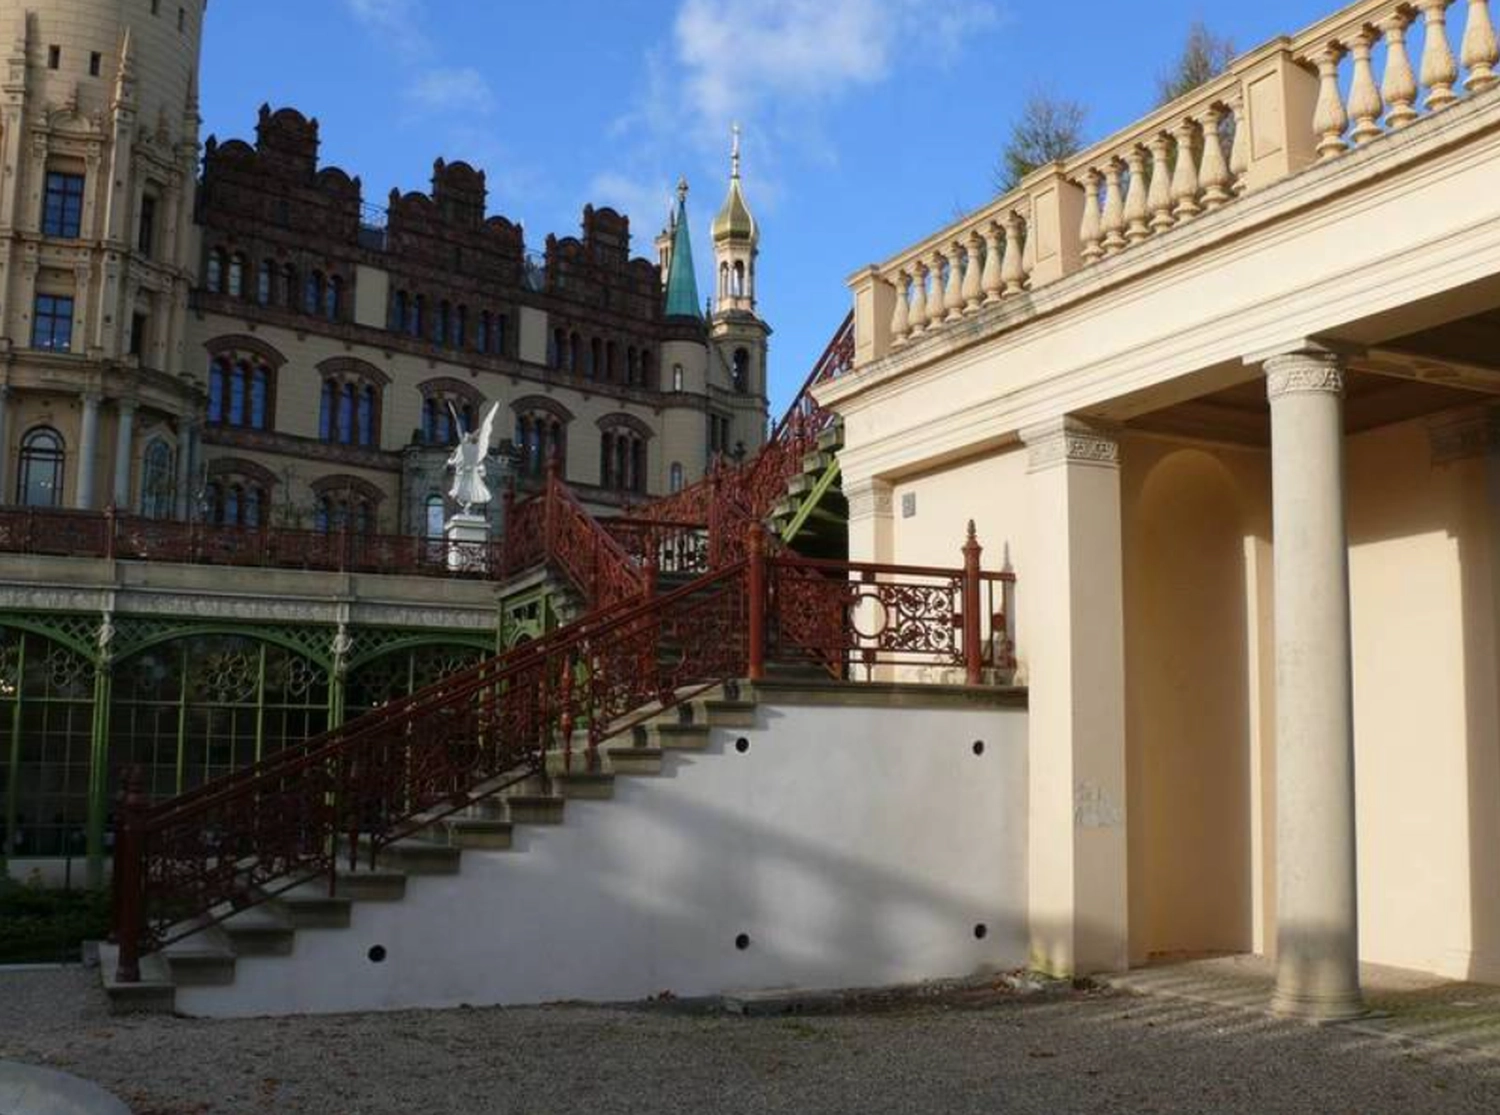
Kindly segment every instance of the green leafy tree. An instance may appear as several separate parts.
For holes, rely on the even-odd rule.
[[[1232,39],[1215,35],[1202,21],[1195,21],[1191,26],[1179,56],[1169,68],[1157,78],[1157,106],[1167,104],[1205,84],[1225,71],[1237,53]]]
[[[1057,160],[1065,159],[1078,152],[1084,146],[1084,127],[1087,111],[1080,103],[1038,90],[1029,95],[1012,127],[994,175],[996,190],[1003,193],[1015,188],[1024,177],[1039,167]]]

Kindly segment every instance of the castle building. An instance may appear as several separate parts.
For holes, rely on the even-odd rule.
[[[517,223],[489,213],[485,174],[464,162],[436,161],[430,194],[392,192],[383,210],[367,204],[359,178],[319,163],[319,124],[296,110],[261,108],[253,142],[201,140],[197,82],[207,0],[0,0],[5,96],[0,111],[0,636],[0,861],[104,849],[108,792],[124,763],[146,761],[156,795],[173,793],[475,660],[501,641],[496,584],[482,577],[457,576],[410,545],[439,536],[450,513],[448,456],[459,432],[498,407],[491,487],[534,486],[552,465],[595,513],[609,513],[697,481],[715,457],[753,453],[765,440],[767,328],[755,312],[753,272],[758,233],[743,200],[737,141],[728,197],[713,239],[717,270],[745,277],[706,306],[697,299],[685,184],[677,193],[666,250],[655,261],[632,256],[629,219],[611,208],[584,208],[580,236],[548,237],[535,253]],[[250,532],[279,532],[295,541],[301,557],[243,561]],[[329,555],[350,538],[377,540],[402,563],[376,558],[357,571]],[[124,532],[160,559],[119,561],[110,539]],[[242,551],[229,573],[204,566],[230,535]],[[511,616],[545,625],[545,603],[531,602]],[[498,535],[503,500],[489,506]]]

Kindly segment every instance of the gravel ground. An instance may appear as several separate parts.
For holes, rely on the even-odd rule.
[[[107,1016],[92,972],[0,972],[0,1058],[49,1065],[95,1080],[123,1097],[137,1115],[375,1115],[588,1112],[982,1113],[1312,1113],[1328,1115],[1500,1111],[1500,1061],[1410,1046],[1334,1028],[1310,1029],[1222,1008],[1108,992],[1025,997],[976,991],[847,1014],[748,1018],[662,1009],[553,1008],[430,1012],[221,1022]]]

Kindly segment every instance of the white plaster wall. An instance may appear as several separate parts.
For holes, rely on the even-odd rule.
[[[356,904],[350,929],[298,931],[293,957],[241,959],[234,986],[180,988],[177,1008],[192,1015],[225,1016],[570,1000],[631,1000],[666,991],[685,997],[737,990],[877,985],[1021,966],[1026,961],[1026,712],[1019,710],[761,707],[754,729],[715,729],[709,751],[669,756],[662,776],[619,777],[612,802],[569,801],[562,827],[517,827],[517,851],[464,853],[460,875],[413,877],[402,902]],[[371,963],[366,954],[377,943],[389,951],[384,963]],[[740,933],[750,934],[748,949],[735,948]],[[743,755],[734,745],[741,735],[751,744]]]

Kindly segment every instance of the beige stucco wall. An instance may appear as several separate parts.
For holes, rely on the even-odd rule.
[[[1351,439],[1349,446],[1349,506],[1362,954],[1371,960],[1500,981],[1500,718],[1497,714],[1495,551],[1496,506],[1493,489],[1487,490],[1483,456],[1434,465],[1422,423],[1406,423]]]

